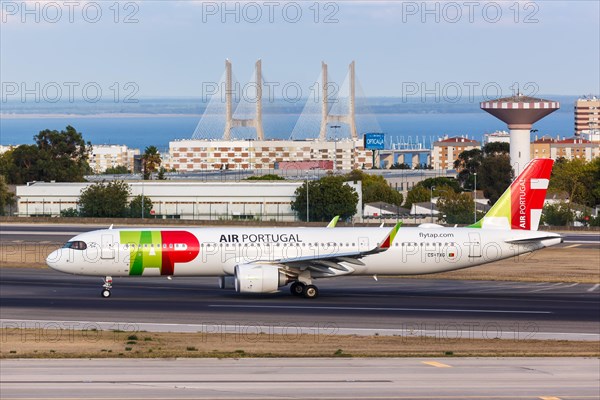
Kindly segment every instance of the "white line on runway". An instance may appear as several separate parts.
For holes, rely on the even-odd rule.
[[[312,307],[310,306],[292,306],[260,305],[242,305],[214,304],[207,307],[230,308],[251,308],[274,309],[294,309],[323,310],[348,310],[385,311],[412,311],[435,312],[477,313],[505,313],[528,314],[551,314],[554,312],[548,311],[496,310],[459,309],[439,309],[417,308],[397,308],[375,307],[351,307],[329,306]]]
[[[557,286],[560,286],[564,284],[561,282],[557,283],[555,283],[551,285],[548,287],[543,288],[539,289],[536,289],[528,292],[531,293],[543,291],[555,289],[557,289]]]
[[[596,290],[599,286],[600,288],[600,284],[596,284],[594,285],[586,291],[591,292],[592,292]]]

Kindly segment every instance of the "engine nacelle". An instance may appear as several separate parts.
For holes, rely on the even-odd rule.
[[[244,293],[272,293],[277,292],[279,287],[284,286],[289,282],[288,277],[280,271],[277,266],[269,265],[245,264],[235,266],[235,288],[237,292]]]

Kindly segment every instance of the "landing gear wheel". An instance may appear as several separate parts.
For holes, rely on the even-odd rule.
[[[101,296],[104,298],[108,298],[111,296],[112,282],[113,281],[111,276],[105,276],[104,281],[103,288],[101,292]]]
[[[291,293],[296,296],[302,296],[304,292],[306,285],[300,282],[295,282],[291,284],[290,289]]]
[[[316,286],[312,285],[307,285],[304,290],[304,297],[309,299],[313,299],[317,297],[318,297],[318,289]]]

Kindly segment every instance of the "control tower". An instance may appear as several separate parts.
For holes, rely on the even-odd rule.
[[[506,123],[510,132],[510,159],[516,176],[521,172],[524,167],[530,160],[530,132],[533,124],[549,114],[560,108],[559,102],[525,96],[520,93],[515,96],[482,102],[480,104],[481,109],[491,114]]]

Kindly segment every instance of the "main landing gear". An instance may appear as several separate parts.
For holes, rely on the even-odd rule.
[[[104,280],[103,288],[101,292],[101,296],[104,298],[108,298],[111,296],[112,282],[112,277],[110,276],[106,276]]]
[[[318,289],[314,284],[307,285],[301,282],[297,281],[291,284],[290,289],[291,293],[296,296],[302,296],[309,299],[313,299],[318,297]]]

